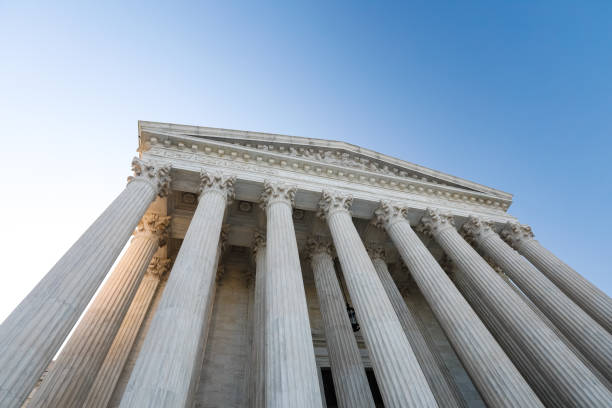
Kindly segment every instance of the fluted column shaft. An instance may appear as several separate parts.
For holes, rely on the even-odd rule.
[[[147,272],[142,280],[108,352],[85,401],[82,407],[91,408],[106,408],[118,381],[149,308],[159,284],[161,275],[163,275],[169,263],[168,259],[161,259],[154,257]]]
[[[162,217],[156,214],[146,214],[141,221],[133,239],[125,253],[94,300],[30,402],[30,407],[81,407],[100,368],[140,283],[159,245],[161,236],[169,222],[169,217]]]
[[[411,228],[405,216],[405,208],[382,201],[380,208],[376,212],[378,223],[384,227],[391,238],[415,281],[437,318],[471,378],[489,407],[535,407],[542,406],[539,400],[501,348],[422,242]]]
[[[557,257],[533,238],[533,234],[530,227],[514,223],[509,223],[500,235],[508,242],[543,274],[605,329],[612,334],[612,299],[572,268]]]
[[[370,250],[372,262],[388,297],[397,315],[408,340],[431,389],[440,407],[467,407],[466,403],[452,378],[448,369],[441,360],[435,356],[424,338],[412,312],[408,307],[394,281],[382,256],[381,250],[374,248]]]
[[[458,271],[454,274],[454,282],[465,298],[467,299],[489,331],[490,331],[525,379],[544,404],[548,407],[562,408],[566,406],[566,403],[537,368],[533,364],[528,356],[492,312],[482,297],[475,290],[473,286],[462,272]]]
[[[124,246],[139,221],[157,194],[165,195],[169,181],[169,167],[156,168],[138,159],[134,159],[132,164],[135,175],[123,191],[84,233],[7,318],[0,327],[0,408],[20,407],[64,341]]]
[[[232,196],[232,186],[235,178],[201,172],[201,192],[198,205],[181,246],[165,288],[121,402],[121,407],[173,407],[182,408],[192,403],[192,397],[202,362],[203,354],[204,336],[208,328],[207,310],[214,285],[217,266],[219,240],[221,232],[223,217],[228,201]]]
[[[361,326],[384,403],[388,407],[434,407],[438,406],[399,321],[353,223],[349,210],[353,198],[336,193],[324,191],[320,205],[322,212],[326,218],[340,262],[347,286]]]
[[[265,329],[266,345],[265,356],[266,386],[265,395],[267,408],[296,407],[322,407],[307,306],[292,215],[292,203],[296,188],[266,182],[262,199],[267,215],[266,277],[265,282],[266,325]]]
[[[493,312],[516,340],[520,343],[525,352],[542,373],[570,405],[580,407],[609,407],[612,403],[612,395],[606,388],[554,333],[491,268],[459,234],[453,225],[453,218],[429,209],[423,219],[424,224],[428,227],[436,241],[457,266],[460,271],[466,274],[480,295],[485,297]]]
[[[251,406],[255,408],[265,408],[265,321],[266,317],[265,306],[265,282],[266,260],[266,253],[265,238],[260,233],[255,237],[254,250],[256,271],[255,276],[253,330],[252,364],[251,375]]]
[[[331,246],[320,240],[311,240],[309,247],[312,267],[325,333],[336,397],[339,407],[345,408],[374,407],[374,403],[359,350],[347,312],[343,295],[336,276],[333,260],[330,254]]]
[[[490,227],[487,223],[472,217],[462,228],[473,242],[502,269],[528,297],[580,351],[608,380],[612,380],[612,336],[569,298],[545,276],[522,256],[502,240]]]

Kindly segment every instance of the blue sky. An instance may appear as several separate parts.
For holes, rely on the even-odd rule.
[[[516,199],[509,212],[533,227],[538,240],[608,293],[612,293],[609,252],[612,248],[610,235],[612,96],[612,1],[404,2],[400,4],[363,2],[222,2],[214,3],[94,2],[22,2],[0,3],[0,107],[3,187],[0,191],[0,208],[5,216],[0,244],[4,251],[2,284],[0,288],[0,320],[6,316],[123,188],[137,144],[137,119],[280,133],[346,141],[513,193]]]

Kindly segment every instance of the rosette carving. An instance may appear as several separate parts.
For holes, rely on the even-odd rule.
[[[319,203],[319,208],[316,215],[322,218],[328,217],[332,214],[338,211],[345,211],[350,213],[350,209],[352,205],[353,197],[349,194],[345,194],[335,191],[324,190],[322,193],[322,197]]]
[[[492,228],[492,223],[484,220],[480,218],[471,216],[467,222],[462,226],[461,231],[462,236],[470,243],[477,243],[481,240],[495,233]]]
[[[170,176],[171,164],[157,164],[135,157],[132,159],[132,169],[135,175],[128,177],[128,184],[135,181],[142,181],[150,184],[156,189],[157,193],[160,197],[164,197],[168,195],[171,178]]]
[[[200,173],[200,179],[199,196],[208,192],[215,192],[225,196],[228,205],[233,201],[235,194],[233,187],[236,179],[236,176],[223,174],[219,172],[212,172],[201,170]]]
[[[421,230],[426,233],[433,235],[439,234],[441,232],[449,228],[454,228],[454,217],[450,214],[441,213],[440,211],[432,208],[427,208],[421,220]]]
[[[287,203],[292,207],[294,206],[295,194],[298,189],[294,186],[288,185],[282,182],[273,182],[265,179],[264,184],[264,190],[261,195],[260,200],[262,209],[265,209],[272,204],[279,202]]]
[[[147,235],[158,239],[158,245],[161,246],[165,245],[167,238],[167,228],[169,225],[171,217],[169,216],[164,216],[154,213],[146,213],[140,221],[134,233],[135,237]]]
[[[389,226],[397,222],[402,220],[406,220],[407,209],[403,206],[399,204],[388,202],[390,201],[381,201],[378,209],[374,211],[375,219],[374,224],[380,228]]]
[[[153,257],[147,269],[147,273],[160,279],[167,273],[170,267],[171,261],[169,258]]]
[[[534,238],[534,235],[530,226],[521,224],[516,222],[508,222],[503,229],[499,235],[511,246],[516,249],[517,244],[522,241],[530,240]]]

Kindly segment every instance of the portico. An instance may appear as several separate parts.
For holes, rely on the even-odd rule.
[[[139,122],[139,157],[134,160],[135,175],[130,184],[0,327],[0,407],[20,407],[34,388],[30,407],[61,400],[64,406],[179,407],[191,406],[322,407],[336,402],[338,406],[437,407],[479,407],[548,406],[551,400],[578,407],[609,407],[612,400],[608,379],[612,339],[607,322],[612,301],[530,237],[517,237],[518,220],[506,212],[512,202],[511,194],[346,143],[288,136],[149,122]],[[103,305],[85,314],[98,313],[79,329],[54,364],[52,358],[137,225],[149,225],[154,218],[155,234],[149,233],[147,250],[126,252],[118,278],[109,280],[94,303]],[[486,251],[592,364],[585,364],[530,307],[495,273],[476,249]],[[527,355],[516,356],[490,332],[490,321],[500,322],[511,341]],[[439,265],[442,259],[453,259],[460,284]],[[472,293],[490,309],[492,316],[482,316],[484,308],[473,307]],[[132,247],[141,239],[143,227],[135,231]],[[34,390],[45,369],[51,374]],[[153,282],[145,273],[148,268],[157,271]],[[524,370],[537,372],[537,385]],[[360,330],[354,331],[350,318],[356,318]],[[96,362],[84,368],[77,362]]]

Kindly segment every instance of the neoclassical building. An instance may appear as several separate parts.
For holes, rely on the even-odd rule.
[[[310,407],[612,407],[612,300],[535,239],[531,229],[507,213],[513,197],[507,193],[343,142],[153,122],[139,122],[138,156],[125,188],[0,326],[0,407]],[[81,320],[56,358],[57,352],[81,315]]]

